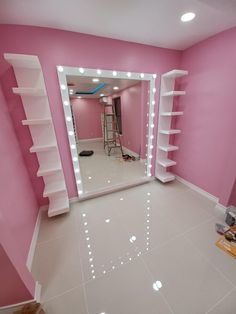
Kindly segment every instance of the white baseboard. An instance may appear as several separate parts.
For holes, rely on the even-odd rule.
[[[224,206],[218,202],[217,203],[215,207],[216,208],[221,211],[221,212],[225,214],[227,210],[227,207]]]
[[[45,210],[46,210],[46,206],[41,206],[39,209],[38,215],[37,218],[35,225],[35,226],[30,246],[26,263],[27,268],[28,268],[30,272],[32,268],[32,264],[35,251],[38,237],[40,226],[42,215],[42,211]]]
[[[140,155],[127,148],[124,146],[122,146],[123,152],[130,155],[136,157],[134,158],[139,158],[140,156]]]
[[[34,299],[26,300],[26,301],[15,304],[10,305],[6,306],[0,307],[0,313],[3,314],[11,314],[16,311],[19,310],[21,310],[23,306],[29,303],[33,303],[36,302],[40,303],[41,297],[41,286],[37,281],[36,283],[35,290]]]
[[[92,142],[103,141],[103,138],[93,138],[89,139],[84,139],[78,140],[78,144],[81,143]]]
[[[219,199],[213,195],[209,193],[195,185],[184,179],[176,175],[175,176],[176,180],[177,180],[190,188],[195,191],[201,194],[211,200],[217,203],[218,205],[219,203]]]

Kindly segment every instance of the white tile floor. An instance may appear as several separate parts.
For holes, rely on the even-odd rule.
[[[94,150],[94,155],[87,157],[79,157],[79,162],[80,166],[84,192],[94,192],[106,188],[132,182],[142,178],[145,176],[145,163],[140,161],[133,161],[129,162],[125,161],[121,158],[121,153],[119,149],[113,149],[110,156],[107,155],[104,150],[102,141],[93,142],[87,141],[89,142],[79,142],[78,146],[78,151],[79,153],[84,150]]]
[[[48,219],[45,213],[42,221],[33,266],[34,277],[43,285],[42,299],[46,312],[50,314],[167,314],[236,314],[236,269],[235,260],[216,247],[215,243],[218,237],[214,229],[215,222],[223,222],[224,215],[216,210],[214,203],[176,181],[166,185],[155,181],[134,188],[72,205],[70,214]]]

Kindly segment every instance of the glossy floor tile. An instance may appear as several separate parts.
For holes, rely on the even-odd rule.
[[[140,161],[124,161],[121,156],[121,153],[119,149],[113,150],[112,149],[111,156],[107,155],[104,150],[102,141],[92,142],[88,141],[86,142],[78,142],[77,148],[79,153],[84,150],[93,150],[94,154],[89,157],[79,157],[79,162],[81,170],[81,174],[84,192],[94,192],[105,188],[109,188],[113,186],[130,182],[145,177],[145,163]]]
[[[164,185],[156,180],[139,186],[82,202],[72,204],[70,214],[50,219],[44,214],[41,223],[39,236],[33,266],[33,275],[43,285],[42,298],[47,313],[116,314],[170,314],[203,314],[208,313],[235,314],[235,299],[236,279],[235,260],[219,250],[215,245],[218,236],[215,231],[215,222],[221,222],[224,217],[221,211],[215,208],[215,203],[177,181]]]

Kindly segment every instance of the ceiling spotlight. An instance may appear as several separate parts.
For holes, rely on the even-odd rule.
[[[119,87],[118,86],[114,86],[113,89],[114,90],[119,90]]]
[[[93,78],[92,81],[95,82],[99,82],[99,79],[97,78]]]
[[[181,21],[184,22],[188,22],[194,19],[196,15],[196,14],[192,12],[188,12],[184,14],[181,16]]]

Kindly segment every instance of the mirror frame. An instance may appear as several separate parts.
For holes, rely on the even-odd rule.
[[[153,154],[153,141],[154,137],[153,133],[154,127],[154,120],[155,95],[156,91],[155,84],[156,74],[144,73],[129,72],[109,70],[97,69],[86,68],[80,67],[71,67],[58,65],[57,70],[63,106],[66,124],[70,147],[72,161],[78,194],[79,198],[84,196],[83,185],[80,170],[79,160],[73,126],[71,108],[69,95],[67,85],[67,81],[66,76],[71,75],[81,76],[86,77],[108,78],[131,79],[149,82],[149,94],[147,105],[149,109],[148,112],[147,137],[148,139],[146,146],[147,146],[146,161],[146,169],[145,173],[147,177],[151,177],[152,160]]]

